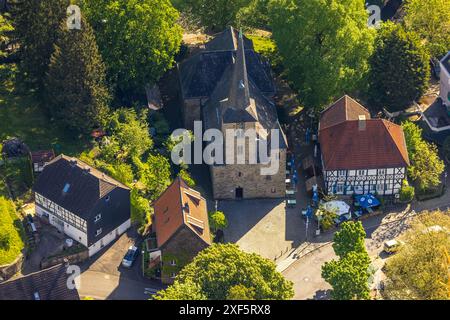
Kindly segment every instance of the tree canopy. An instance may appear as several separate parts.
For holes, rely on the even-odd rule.
[[[337,300],[369,299],[369,292],[368,281],[369,275],[368,268],[370,261],[367,254],[354,252],[353,251],[348,253],[345,257],[338,260],[333,260],[324,264],[322,268],[322,276],[333,288],[331,295],[332,299]]]
[[[336,300],[369,299],[369,288],[368,284],[370,273],[369,269],[370,259],[365,247],[364,241],[366,234],[361,222],[351,222],[344,222],[341,226],[341,230],[335,233],[333,243],[333,248],[339,259],[326,262],[322,267],[322,277],[332,286],[331,297]]]
[[[176,23],[179,16],[177,11],[168,0],[103,0],[93,1],[83,0],[83,10],[94,29],[100,51],[106,64],[109,83],[117,90],[118,95],[127,101],[133,98],[134,94],[144,93],[144,85],[155,83],[174,62],[174,58],[180,47],[182,36],[182,28]]]
[[[375,51],[370,59],[371,72],[369,78],[370,89],[369,90],[369,96],[372,103],[380,109],[385,108],[390,111],[398,111],[403,110],[411,105],[411,103],[421,97],[427,89],[430,76],[430,71],[429,56],[426,49],[422,44],[420,38],[414,33],[405,31],[403,26],[388,22],[383,24],[382,28],[378,32],[376,39]]]
[[[365,241],[366,233],[360,221],[355,222],[346,222],[341,225],[341,229],[335,233],[334,237],[333,248],[336,254],[337,255],[342,258],[346,256],[348,253],[353,252],[362,253],[366,252]]]
[[[54,45],[58,36],[61,22],[65,21],[67,8],[70,4],[70,0],[48,0],[44,1],[38,0],[12,0],[9,4],[12,9],[12,13],[14,30],[14,39],[18,41],[20,47],[19,51],[20,59],[19,67],[25,81],[29,86],[35,89],[39,89],[38,93],[43,92],[45,76],[50,62],[50,58],[54,50]]]
[[[432,56],[441,57],[447,53],[450,49],[450,1],[446,0],[429,0],[425,1],[421,0],[408,0],[405,4],[405,12],[404,23],[407,29],[418,33],[421,38],[426,40],[426,46]]]
[[[441,181],[440,176],[445,171],[445,163],[440,159],[436,145],[426,142],[422,137],[422,129],[415,124],[409,121],[407,121],[402,124],[409,157],[411,163],[407,170],[410,177],[416,184],[419,190],[423,192],[438,186]]]
[[[408,232],[404,236],[404,244],[398,253],[387,261],[385,274],[387,278],[385,289],[385,297],[389,299],[394,299],[409,300],[413,299],[422,300],[450,300],[450,277],[449,273],[450,263],[449,257],[450,251],[450,238],[448,235],[450,228],[450,217],[449,212],[438,212],[425,213],[415,217]]]
[[[157,299],[167,300],[180,298],[180,293],[178,289],[183,288],[182,292],[190,292],[192,297],[183,294],[181,298],[192,299],[196,297],[203,297],[210,300],[233,298],[244,295],[251,296],[255,299],[291,299],[294,295],[292,283],[284,279],[282,275],[275,270],[275,264],[271,261],[253,253],[252,254],[241,251],[237,245],[233,244],[213,244],[212,246],[202,251],[194,258],[192,262],[185,266],[177,276],[173,285],[162,291]],[[239,284],[239,288],[235,287]]]
[[[9,35],[13,29],[12,25],[9,19],[6,15],[0,14],[0,59],[5,57],[6,55],[6,47],[8,44],[10,40],[10,36]]]
[[[89,134],[93,128],[105,126],[109,108],[110,96],[105,79],[105,68],[97,47],[94,34],[89,24],[82,17],[80,30],[75,29],[69,30],[65,20],[60,24],[58,36],[51,59],[46,80],[46,104],[51,114],[67,127]]]
[[[277,45],[290,79],[298,90],[305,106],[311,108],[320,108],[345,93],[366,89],[366,76],[369,68],[368,63],[368,57],[372,54],[375,29],[367,27],[368,15],[365,8],[364,1],[356,0],[332,0],[328,1],[316,0],[305,1],[299,0],[272,0],[270,4],[269,16],[274,38]]]
[[[210,226],[213,230],[224,229],[228,226],[228,221],[225,215],[222,211],[211,211],[213,212],[209,212],[209,224]]]

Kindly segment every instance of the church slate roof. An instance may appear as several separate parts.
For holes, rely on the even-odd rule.
[[[222,77],[228,66],[232,65],[236,58],[236,53],[237,45],[232,34],[236,33],[235,29],[229,28],[205,45],[205,50],[197,54],[178,65],[183,96],[184,99],[206,97],[210,97]],[[244,37],[245,55],[248,73],[249,77],[265,96],[273,96],[275,92],[275,87],[272,78],[270,64],[266,61],[257,53],[253,49],[253,45],[250,39]]]

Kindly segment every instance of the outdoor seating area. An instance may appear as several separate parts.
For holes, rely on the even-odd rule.
[[[336,214],[332,221],[334,222],[335,227],[337,227],[342,223],[346,221],[363,219],[365,218],[379,213],[381,204],[380,200],[371,194],[361,195],[354,196],[351,201],[335,200],[325,202],[318,199],[317,186],[313,192],[312,205],[308,205],[308,207],[301,210],[301,214],[304,219],[314,217],[319,227],[323,218],[323,211],[328,212],[332,212]]]

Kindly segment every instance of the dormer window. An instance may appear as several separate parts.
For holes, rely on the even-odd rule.
[[[105,202],[109,202],[110,198],[110,196],[106,196],[105,198]]]
[[[100,213],[96,215],[94,221],[95,222],[96,222],[100,221],[102,217],[101,213]]]
[[[97,229],[96,234],[96,236],[99,236],[102,232],[102,228],[98,228],[100,229]]]

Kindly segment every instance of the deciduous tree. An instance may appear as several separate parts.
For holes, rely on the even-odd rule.
[[[370,261],[367,254],[350,251],[345,257],[338,260],[334,260],[325,263],[322,267],[322,277],[333,287],[331,294],[332,299],[337,300],[369,299],[369,293],[368,280],[370,275],[368,269]]]
[[[335,252],[339,257],[344,258],[347,254],[351,252],[362,253],[366,253],[365,242],[366,233],[360,221],[354,222],[351,221],[342,223],[340,230],[335,233],[334,237],[333,248]]]
[[[425,1],[421,0],[407,0],[404,8],[405,12],[404,23],[407,29],[415,32],[420,35],[421,38],[426,40],[426,46],[432,56],[441,57],[450,50],[450,1],[446,0],[429,0]]]
[[[129,101],[138,93],[144,93],[144,85],[155,83],[174,62],[174,58],[180,47],[182,36],[182,28],[176,23],[179,15],[169,0],[103,0],[89,1],[85,0],[81,8],[94,28],[100,50],[107,67],[108,78],[111,85],[118,90],[117,94],[122,100]]]
[[[413,299],[422,300],[450,300],[450,293],[448,285],[450,278],[449,270],[450,264],[448,257],[450,250],[450,238],[448,235],[450,228],[450,219],[449,212],[437,212],[425,213],[415,218],[411,224],[411,228],[405,235],[404,244],[398,253],[387,261],[385,273],[387,277],[385,289],[385,297],[389,299],[396,299],[409,300]]]
[[[236,244],[213,244],[212,246],[202,251],[196,256],[192,262],[185,266],[177,276],[174,284],[167,289],[161,292],[158,299],[175,299],[180,297],[176,288],[185,287],[182,292],[195,292],[194,298],[200,296],[212,300],[220,299],[225,300],[232,293],[236,291],[236,285],[254,289],[254,299],[291,299],[294,294],[291,282],[284,279],[282,275],[275,270],[275,263],[256,254],[242,252]],[[190,296],[184,295],[182,296],[187,299],[192,299]],[[249,290],[245,294],[250,294]],[[239,290],[241,294],[243,290]]]
[[[372,52],[375,32],[373,28],[368,28],[368,14],[365,8],[364,1],[356,0],[332,0],[328,1],[318,0],[305,1],[301,0],[275,0],[270,2],[269,15],[274,38],[290,78],[299,91],[302,101],[306,107],[319,109],[336,98],[353,91],[366,89],[366,76],[369,68],[368,59]]]

